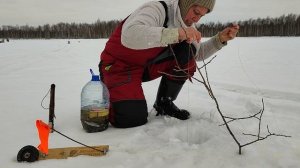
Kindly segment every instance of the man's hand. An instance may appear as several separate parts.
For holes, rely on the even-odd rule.
[[[233,23],[233,24],[230,25],[232,26],[227,27],[223,30],[220,33],[219,31],[219,35],[220,41],[223,42],[221,43],[226,42],[235,38],[239,30],[239,25]]]
[[[193,27],[190,27],[186,28],[179,28],[178,31],[179,35],[178,39],[179,41],[183,41],[186,40],[188,44],[189,43],[193,43],[191,42],[196,41],[199,43],[201,39],[201,33],[194,28]]]

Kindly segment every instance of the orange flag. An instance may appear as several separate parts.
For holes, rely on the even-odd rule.
[[[41,142],[39,146],[38,147],[38,148],[42,153],[47,154],[48,154],[48,139],[50,131],[50,127],[45,123],[41,120],[36,120],[36,126],[38,130],[40,141]]]

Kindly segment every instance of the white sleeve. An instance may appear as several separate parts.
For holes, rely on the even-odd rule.
[[[214,54],[227,44],[228,43],[221,43],[219,38],[218,34],[214,36],[213,37],[206,41],[201,43],[200,46],[198,43],[197,50],[198,48],[197,54],[195,59],[198,61],[201,61],[206,59]]]
[[[163,46],[165,45],[161,43],[161,38],[164,27],[162,26],[164,22],[166,14],[163,6],[158,1],[154,1],[145,4],[139,8],[129,16],[123,25],[121,36],[121,43],[126,47],[133,49],[144,49]]]

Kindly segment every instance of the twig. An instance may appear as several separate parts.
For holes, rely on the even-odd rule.
[[[263,111],[261,109],[259,112],[253,115],[246,117],[242,117],[236,118],[224,116],[224,118],[229,119],[231,119],[226,122],[228,123],[233,122],[233,121],[246,119],[255,118],[259,120],[259,118],[257,117],[255,117]],[[224,124],[220,124],[222,125],[218,125],[221,126],[226,125]]]
[[[205,67],[215,59],[217,55],[214,55],[210,60],[199,68],[199,69],[203,69],[201,68]]]
[[[215,97],[213,92],[208,78],[208,74],[206,66],[217,56],[215,56],[207,63],[205,63],[203,56],[202,59],[204,64],[203,66],[199,68],[196,63],[197,70],[199,73],[202,80],[200,80],[196,78],[191,76],[184,70],[181,70],[172,47],[170,47],[170,49],[172,53],[175,58],[176,63],[180,71],[184,72],[186,74],[185,77],[190,77],[203,84],[206,89],[207,90],[209,95],[215,103],[217,110],[222,118],[223,122],[227,129],[231,136],[239,147],[239,154],[241,154],[241,152],[242,148],[246,146],[265,139],[271,136],[292,137],[286,135],[271,133],[267,125],[268,134],[262,138],[261,133],[261,127],[262,117],[264,110],[264,102],[262,98],[262,109],[257,113],[251,116],[246,117],[242,117],[236,118],[224,116],[220,108],[217,98]],[[244,144],[241,144],[237,139],[231,130],[228,124],[229,123],[234,121],[236,120],[249,119],[251,118],[255,118],[259,120],[259,124],[258,133],[257,135],[249,134],[243,134],[245,135],[257,137],[257,139]],[[202,74],[201,69],[204,68],[205,72],[205,76]],[[166,73],[160,72],[166,75],[172,75]],[[195,59],[194,54],[193,52],[193,58]],[[227,122],[226,119],[231,119]],[[191,46],[190,47],[190,51],[192,51]],[[256,116],[260,114],[259,118]]]
[[[257,139],[250,142],[246,143],[240,146],[243,147],[251,144],[265,139],[271,136],[277,136],[286,137],[290,138],[291,136],[280,134],[271,133],[269,130],[269,128],[267,125],[268,134],[266,136],[262,137],[258,135],[250,134],[243,133],[243,135],[253,136],[254,137],[258,137]]]

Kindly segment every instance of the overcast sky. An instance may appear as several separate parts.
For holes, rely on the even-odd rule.
[[[5,25],[28,25],[33,26],[63,22],[89,23],[93,23],[98,19],[102,20],[121,19],[125,18],[128,15],[136,8],[142,4],[150,0],[0,0],[0,26]],[[268,17],[277,17],[288,13],[300,14],[300,0],[216,0],[216,5],[214,11],[203,18],[203,22],[215,21],[226,22],[231,21],[246,20],[252,18],[254,19],[259,17],[263,18]]]

